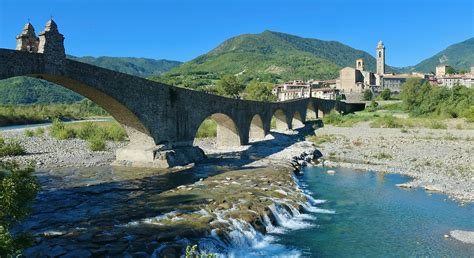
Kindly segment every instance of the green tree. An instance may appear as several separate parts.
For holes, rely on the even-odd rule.
[[[277,97],[272,93],[273,85],[272,83],[261,82],[255,81],[251,81],[245,90],[245,99],[251,100],[266,101],[268,102],[277,100]]]
[[[0,161],[0,248],[0,257],[14,256],[20,254],[21,250],[31,244],[31,239],[26,233],[12,234],[10,228],[29,215],[31,211],[30,205],[36,196],[39,189],[39,185],[36,180],[36,178],[33,174],[33,167],[22,168],[16,163]]]
[[[456,71],[453,67],[449,66],[448,66],[446,70],[446,73],[449,74],[456,74]]]
[[[363,94],[363,100],[368,101],[372,99],[373,95],[372,91],[368,89],[366,89]]]
[[[220,95],[229,96],[229,97],[238,98],[239,94],[245,89],[245,86],[236,76],[232,75],[224,75],[217,83],[217,90]]]
[[[390,90],[387,88],[386,88],[381,92],[380,97],[384,100],[390,100],[391,94]]]

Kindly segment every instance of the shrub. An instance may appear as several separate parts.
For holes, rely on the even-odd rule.
[[[372,100],[370,104],[366,106],[365,110],[369,112],[373,112],[377,110],[377,107],[380,105],[374,100]]]
[[[61,130],[56,132],[53,136],[55,138],[59,140],[71,139],[76,137],[76,131],[72,128],[65,128]]]
[[[339,124],[343,122],[343,118],[341,114],[339,114],[336,110],[332,109],[330,113],[325,115],[322,120],[323,120],[324,124]]]
[[[366,89],[363,94],[363,100],[368,101],[372,99],[373,98],[373,94],[371,90],[367,89]]]
[[[9,156],[13,156],[22,155],[26,153],[25,149],[16,141],[14,140],[8,142],[4,140],[4,139],[0,137],[0,157]]]
[[[45,131],[44,127],[40,127],[36,128],[34,132],[36,136],[40,136],[44,135]]]
[[[116,123],[115,123],[110,126],[107,131],[109,141],[110,140],[112,140],[116,142],[123,141],[127,138],[127,135],[123,127]]]
[[[428,126],[429,128],[434,129],[447,129],[447,125],[443,122],[436,120],[432,120]]]
[[[34,169],[32,167],[20,168],[17,163],[0,161],[0,249],[0,257],[15,257],[21,254],[21,250],[27,247],[32,243],[32,239],[29,235],[22,233],[12,234],[9,229],[28,216],[30,212],[30,206],[40,188],[33,173]]]
[[[77,131],[77,137],[84,140],[87,140],[91,138],[95,135],[96,135],[99,128],[95,123],[89,122],[84,122],[79,128]]]
[[[390,100],[391,97],[391,93],[389,89],[387,88],[385,88],[381,93],[380,95],[381,99],[386,100]]]
[[[400,119],[390,115],[391,116],[383,116],[375,118],[373,122],[370,125],[370,127],[375,128],[402,128],[403,126],[400,120]]]
[[[33,130],[27,129],[24,131],[25,136],[30,137],[36,136],[35,135],[35,134]]]
[[[106,146],[106,139],[98,135],[96,135],[88,140],[88,146],[90,150],[95,151],[101,151],[105,150]]]
[[[200,126],[197,133],[196,134],[196,138],[205,138],[216,137],[217,135],[217,124],[214,120],[210,119],[206,119]]]

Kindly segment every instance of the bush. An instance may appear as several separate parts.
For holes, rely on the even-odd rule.
[[[35,134],[33,130],[27,129],[24,131],[25,136],[30,137],[36,136],[35,135]]]
[[[34,169],[32,167],[20,168],[17,163],[7,162],[0,161],[0,249],[0,257],[7,257],[21,255],[21,250],[27,247],[32,243],[32,239],[29,235],[22,233],[12,234],[9,229],[25,218],[30,214],[30,206],[40,188],[33,173]]]
[[[115,123],[110,126],[107,131],[109,141],[110,140],[112,140],[116,142],[124,141],[127,137],[127,135],[123,127],[116,123]]]
[[[0,137],[0,157],[9,156],[13,156],[22,155],[26,153],[25,149],[16,141],[13,140],[8,142],[4,140],[4,139]]]
[[[402,121],[401,123],[400,119],[390,115],[391,116],[386,116],[376,117],[372,123],[371,122],[370,127],[375,128],[402,128],[403,126]]]
[[[343,122],[343,116],[336,111],[334,109],[330,111],[330,113],[325,115],[322,120],[324,124],[331,124],[335,125],[339,124]]]
[[[86,140],[90,139],[92,136],[96,135],[99,128],[95,123],[89,122],[83,122],[77,131],[77,137],[81,139]]]
[[[39,127],[37,128],[36,128],[34,133],[35,133],[36,136],[40,136],[44,135],[45,131],[44,127]]]
[[[196,134],[196,138],[207,138],[216,137],[217,135],[217,124],[214,120],[210,119],[206,119],[200,126]]]
[[[377,110],[377,107],[380,105],[374,100],[372,100],[370,104],[366,106],[365,110],[369,112],[373,112]]]
[[[88,140],[88,146],[90,150],[95,151],[102,151],[106,149],[106,139],[98,135],[96,135]]]
[[[372,99],[373,98],[373,94],[371,90],[367,89],[366,89],[363,94],[363,100],[368,101]]]
[[[447,129],[447,125],[443,122],[435,120],[432,120],[428,126],[429,128],[434,129]]]
[[[387,88],[385,88],[381,93],[380,95],[381,99],[386,100],[390,100],[391,97],[391,93],[389,89]]]

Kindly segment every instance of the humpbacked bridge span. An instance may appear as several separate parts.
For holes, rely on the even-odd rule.
[[[211,117],[217,122],[217,144],[231,146],[249,144],[249,139],[263,139],[270,131],[272,117],[276,116],[278,130],[292,129],[293,124],[304,124],[309,116],[318,117],[335,109],[344,114],[364,109],[363,103],[347,103],[342,101],[308,98],[282,102],[264,102],[233,99],[168,85],[83,63],[66,58],[63,42],[64,38],[59,32],[54,21],[49,20],[44,31],[39,34],[40,38],[36,38],[33,27],[28,23],[21,34],[17,36],[17,50],[0,49],[0,80],[17,76],[26,76],[46,80],[67,88],[88,98],[103,108],[123,126],[129,136],[129,145],[116,151],[116,164],[147,167],[168,167],[193,162],[203,157],[202,151],[192,145],[199,126],[206,118]]]

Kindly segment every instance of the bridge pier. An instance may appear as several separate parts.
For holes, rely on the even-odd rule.
[[[169,144],[163,144],[152,147],[126,146],[116,151],[116,160],[111,164],[117,166],[141,167],[154,168],[167,168],[179,166],[182,166],[200,161],[206,158],[203,150],[196,146],[191,146],[187,145],[183,146],[173,146]]]

